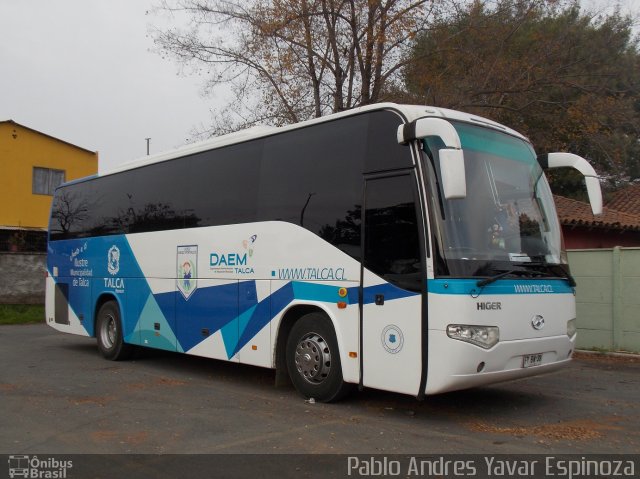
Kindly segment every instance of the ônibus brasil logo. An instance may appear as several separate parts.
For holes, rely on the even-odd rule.
[[[70,460],[62,460],[50,457],[45,459],[41,459],[36,456],[31,457],[27,455],[10,455],[8,459],[9,477],[12,479],[16,477],[51,479],[63,479],[67,478],[67,470],[73,468],[73,462]]]

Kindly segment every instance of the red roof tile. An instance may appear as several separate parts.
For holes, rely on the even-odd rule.
[[[560,224],[568,226],[581,226],[594,228],[620,230],[640,231],[640,215],[636,215],[622,212],[608,207],[603,207],[603,214],[599,216],[594,216],[588,203],[564,197],[558,195],[554,195],[557,212],[560,219]]]
[[[640,184],[634,184],[613,193],[611,200],[606,204],[612,208],[627,213],[636,215],[640,215]]]

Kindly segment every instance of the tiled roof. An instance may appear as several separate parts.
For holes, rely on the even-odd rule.
[[[556,195],[554,197],[557,211],[561,224],[567,226],[579,226],[603,229],[610,229],[622,231],[640,231],[640,215],[636,215],[622,212],[608,207],[603,207],[603,214],[599,216],[594,216],[588,203]]]
[[[623,212],[636,215],[640,215],[640,184],[634,184],[613,193],[611,200],[606,204],[610,207]]]

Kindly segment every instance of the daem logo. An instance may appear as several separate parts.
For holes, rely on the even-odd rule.
[[[236,266],[247,265],[247,253],[243,254],[229,253],[225,254],[211,253],[210,256],[210,267],[231,266]]]

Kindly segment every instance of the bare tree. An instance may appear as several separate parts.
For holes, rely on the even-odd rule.
[[[90,205],[86,198],[71,192],[65,192],[59,196],[54,204],[52,212],[52,232],[58,234],[65,236],[76,226],[87,220],[89,216]]]
[[[232,85],[234,96],[223,111],[219,112],[213,129],[218,133],[261,122],[281,125],[384,100],[388,85],[400,82],[400,73],[409,58],[405,54],[413,38],[424,29],[435,8],[442,3],[423,0],[164,0],[158,10],[189,20],[187,28],[174,27],[155,30],[154,39],[160,49],[186,64],[199,67],[207,74],[209,87],[224,84]]]

